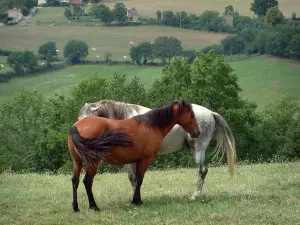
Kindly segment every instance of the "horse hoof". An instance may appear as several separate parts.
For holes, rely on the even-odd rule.
[[[78,207],[76,208],[74,207],[73,209],[75,213],[80,212],[80,211]]]
[[[133,204],[137,206],[139,206],[143,204],[144,203],[140,200],[133,200],[132,203]]]
[[[100,211],[100,210],[95,204],[94,206],[90,206],[90,210],[91,209],[95,211]]]

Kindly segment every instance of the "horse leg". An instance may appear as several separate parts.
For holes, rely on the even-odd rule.
[[[136,176],[136,165],[137,167],[136,163],[130,163],[132,164],[127,164],[126,166],[128,174],[128,177],[131,184],[132,190],[132,194],[134,194],[137,183]]]
[[[77,195],[77,191],[79,184],[79,180],[80,174],[82,167],[82,163],[77,161],[73,160],[74,162],[74,166],[72,179],[73,195],[73,204],[72,202],[73,209],[76,213],[77,212],[79,211],[78,204]]]
[[[95,201],[94,198],[92,190],[93,180],[95,175],[97,171],[97,164],[88,164],[86,167],[86,173],[83,182],[85,186],[88,197],[90,209],[92,209],[96,211],[100,211],[100,210],[97,206]]]
[[[199,142],[196,141],[195,146],[195,157],[196,163],[198,167],[198,178],[195,192],[194,193],[191,197],[191,200],[194,200],[200,196],[203,188],[204,183],[208,170],[208,165],[205,164],[205,151],[209,144],[209,141]]]
[[[141,196],[140,189],[143,182],[144,175],[147,170],[150,166],[153,159],[153,157],[145,159],[143,159],[136,163],[136,185],[135,190],[133,196],[132,203],[138,206],[144,203],[142,201],[141,199]]]

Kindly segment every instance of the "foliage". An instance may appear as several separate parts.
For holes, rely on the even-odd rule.
[[[265,16],[268,9],[272,7],[274,7],[278,5],[278,0],[254,0],[253,4],[252,2],[250,10],[254,12],[256,15],[261,16]]]
[[[267,10],[265,18],[265,22],[268,24],[270,24],[274,26],[275,25],[282,24],[284,20],[284,17],[282,13],[279,9],[277,5],[276,7],[272,7]]]
[[[37,68],[37,59],[35,55],[31,52],[26,50],[27,51],[21,52],[13,52],[9,55],[7,59],[7,63],[14,71],[17,76],[23,76],[25,73],[25,71],[32,72]]]
[[[52,6],[59,6],[60,5],[60,1],[58,0],[46,0],[47,5]]]
[[[225,8],[225,13],[223,14],[228,15],[233,15],[234,13],[234,9],[232,5],[227,5]]]
[[[64,57],[68,60],[73,64],[77,64],[88,55],[88,47],[86,43],[82,41],[76,40],[71,40],[65,45],[64,50]]]
[[[160,10],[159,9],[156,13],[157,17],[157,20],[161,20],[162,14]]]
[[[67,18],[70,18],[72,15],[71,9],[69,8],[65,8],[64,16]]]
[[[38,52],[39,54],[42,58],[43,59],[47,61],[47,66],[50,67],[51,67],[51,62],[53,62],[57,57],[56,47],[56,43],[51,41],[48,42],[40,46]]]
[[[90,8],[89,13],[89,15],[96,16],[94,17],[99,19],[106,24],[109,23],[113,22],[115,20],[115,16],[113,11],[111,11],[109,7],[108,7],[103,4],[95,4]]]
[[[117,21],[120,22],[125,22],[127,19],[127,11],[125,6],[124,3],[116,3],[114,6],[114,13]]]
[[[27,7],[23,7],[21,10],[21,12],[24,16],[28,16],[30,11]]]
[[[138,46],[133,46],[130,50],[129,54],[133,61],[134,61],[139,65],[143,64],[147,64],[148,60],[153,60],[154,56],[153,49],[153,45],[149,42],[143,42],[137,45]]]
[[[291,56],[289,57],[300,59],[300,33],[298,34],[293,35],[287,47],[286,51],[288,56]]]
[[[24,6],[25,7],[29,9],[35,8],[34,7],[34,6],[36,2],[35,0],[24,0],[24,4],[23,2]]]
[[[231,55],[231,54],[235,55],[236,54],[240,54],[244,52],[245,46],[245,41],[241,37],[234,35],[233,36],[229,36],[222,40],[221,43],[223,47],[225,54]]]
[[[163,64],[165,64],[167,59],[170,63],[171,58],[175,57],[173,56],[178,56],[182,54],[183,50],[181,42],[177,39],[173,37],[159,36],[161,37],[156,38],[154,42],[155,47],[155,53],[154,51],[155,57],[156,58],[158,58],[162,60]]]
[[[104,55],[104,60],[107,64],[108,63],[112,61],[112,54],[110,52],[106,52]]]

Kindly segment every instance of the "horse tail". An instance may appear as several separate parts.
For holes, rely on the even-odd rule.
[[[107,151],[104,152],[103,150],[108,149],[119,146],[122,147],[129,147],[134,146],[134,145],[130,137],[125,133],[123,129],[116,129],[111,131],[103,132],[100,136],[93,138],[85,138],[80,135],[76,126],[72,126],[69,130],[69,136],[70,136],[73,143],[73,144],[84,157],[87,161],[91,161],[94,159],[99,158],[104,159],[106,154],[107,154]]]
[[[231,130],[229,126],[225,120],[222,116],[215,112],[213,112],[213,114],[216,124],[216,129],[217,145],[214,157],[220,153],[222,151],[223,151],[221,159],[222,158],[223,158],[225,151],[227,155],[227,161],[229,169],[229,172],[231,176],[232,177],[234,173],[234,169],[236,160],[236,155],[235,140]]]

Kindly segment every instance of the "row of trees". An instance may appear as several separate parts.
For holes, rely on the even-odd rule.
[[[221,44],[209,46],[202,49],[205,53],[213,49],[219,54],[232,55],[240,54],[244,53],[249,54],[267,54],[276,56],[296,59],[300,59],[300,28],[293,28],[282,26],[264,29],[260,29],[253,27],[247,26],[240,31],[235,35],[229,36],[221,41]]]
[[[108,24],[115,21],[122,22],[126,22],[127,20],[127,11],[125,6],[124,3],[116,3],[113,10],[112,10],[107,6],[103,4],[95,4],[90,8],[88,13],[87,15],[94,19],[98,19],[105,23],[106,24]],[[81,9],[79,6],[76,8],[73,7],[73,12],[68,8],[65,9],[64,16],[69,19],[70,18],[77,15],[77,11],[78,11],[82,10]]]
[[[72,167],[71,158],[68,152],[66,138],[68,128],[77,120],[79,110],[87,102],[92,102],[107,98],[122,101],[139,104],[150,107],[154,107],[176,99],[187,99],[191,102],[205,106],[219,113],[225,117],[233,131],[237,144],[237,154],[239,160],[264,161],[270,161],[275,157],[287,159],[293,159],[300,156],[300,109],[298,103],[295,99],[289,98],[281,100],[269,106],[263,112],[257,112],[255,104],[241,98],[241,89],[237,83],[238,79],[229,65],[225,63],[223,57],[212,52],[208,54],[199,53],[191,65],[185,57],[176,57],[172,59],[169,65],[164,68],[162,77],[156,80],[147,91],[137,76],[128,82],[125,74],[116,74],[113,79],[109,81],[95,74],[90,80],[85,80],[73,89],[70,97],[59,95],[52,99],[45,98],[37,92],[23,91],[11,101],[4,103],[0,111],[0,137],[2,141],[0,148],[0,165],[5,168],[10,168],[15,171],[61,171]],[[194,165],[194,160],[190,151],[180,151],[175,154],[157,157],[153,163],[152,168],[188,166]],[[102,165],[99,170],[103,171],[119,169],[119,167]]]
[[[51,63],[58,60],[56,43],[51,41],[40,46],[38,51],[38,55],[36,55],[32,52],[26,50],[22,52],[18,52],[0,51],[0,53],[7,56],[7,63],[13,70],[15,76],[24,76],[25,74],[32,73],[40,69],[42,67],[38,63],[39,58],[46,61],[46,68],[51,68],[52,67]],[[71,40],[64,46],[64,56],[67,62],[73,64],[77,64],[81,62],[88,54],[88,47],[86,43],[82,41],[75,40]]]
[[[183,50],[182,43],[177,38],[164,36],[159,36],[161,37],[156,38],[153,44],[149,42],[143,42],[139,44],[136,46],[131,47],[129,54],[132,60],[138,64],[139,65],[143,64],[147,64],[147,63],[150,59],[151,61],[156,58],[161,60],[164,65],[165,65],[168,60],[169,63],[172,57],[182,55],[184,51]]]

